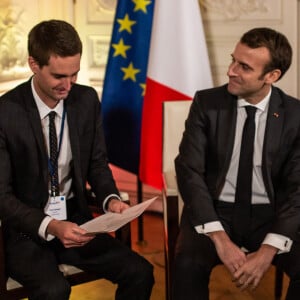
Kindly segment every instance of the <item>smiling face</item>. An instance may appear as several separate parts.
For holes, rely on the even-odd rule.
[[[273,70],[264,74],[264,69],[270,60],[270,55],[269,50],[265,47],[251,48],[244,44],[238,43],[232,55],[232,61],[229,66],[227,74],[229,78],[228,87],[228,91],[232,94],[243,98],[250,103],[255,104],[261,101],[268,93],[272,84],[278,79],[281,73],[278,69]]]
[[[40,67],[33,57],[29,57],[29,65],[33,73],[34,73],[33,82],[37,93],[41,99],[48,107],[53,108],[57,105],[58,101],[65,99],[68,95],[71,89],[72,85],[76,82],[78,73],[80,69],[80,54],[77,54],[73,56],[62,57],[55,55],[51,55],[47,65]]]

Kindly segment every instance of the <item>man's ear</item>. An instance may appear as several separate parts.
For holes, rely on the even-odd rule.
[[[28,64],[31,70],[34,74],[37,73],[38,69],[40,69],[39,65],[36,61],[32,56],[29,56],[28,59]]]
[[[279,69],[275,69],[269,72],[265,75],[265,83],[269,84],[273,84],[275,82],[279,79],[281,75],[281,71]]]

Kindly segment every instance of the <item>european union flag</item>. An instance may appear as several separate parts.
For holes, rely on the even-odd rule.
[[[138,174],[140,154],[140,142],[143,100],[145,91],[145,86],[152,22],[154,4],[154,0],[119,0],[117,6],[110,48],[103,89],[102,100],[102,106],[103,122],[109,161],[113,164],[130,172]]]

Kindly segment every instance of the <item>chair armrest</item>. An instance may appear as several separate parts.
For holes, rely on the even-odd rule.
[[[175,171],[167,171],[169,172],[164,172],[163,175],[164,193],[167,195],[165,196],[178,196],[178,189],[177,184]]]
[[[176,175],[175,171],[169,171],[163,173],[163,185],[164,183],[163,194],[164,194],[163,201],[165,216],[170,222],[174,217],[176,221],[176,222],[180,223],[180,220],[183,207],[183,201],[179,192],[176,179]]]

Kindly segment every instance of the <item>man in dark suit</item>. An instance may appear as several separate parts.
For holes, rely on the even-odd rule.
[[[48,299],[58,300],[69,299],[70,286],[58,268],[58,263],[72,264],[82,269],[94,272],[118,285],[115,299],[149,299],[154,281],[152,265],[136,253],[108,234],[104,234],[89,236],[79,225],[92,218],[87,199],[86,183],[89,182],[99,204],[104,210],[119,213],[128,207],[120,198],[108,165],[102,128],[100,105],[95,89],[75,83],[80,67],[82,44],[76,31],[70,24],[56,19],[39,23],[30,31],[28,39],[29,65],[34,75],[29,81],[18,86],[1,97],[0,103],[0,218],[3,223],[6,242],[6,259],[8,275],[27,287],[30,292],[30,299]],[[54,136],[54,127],[57,132],[57,138],[49,141],[49,135]],[[54,115],[54,123],[50,119],[50,113]]]
[[[174,299],[209,299],[209,277],[214,266],[223,263],[230,273],[235,284],[242,290],[256,288],[261,279],[272,263],[283,269],[290,278],[290,282],[286,299],[298,299],[300,294],[300,248],[299,244],[300,206],[300,102],[272,85],[282,77],[290,66],[292,55],[292,50],[285,36],[269,28],[256,28],[245,33],[237,44],[232,55],[232,61],[228,69],[229,83],[223,86],[197,92],[193,100],[183,136],[175,163],[178,186],[184,203],[179,236],[176,247],[175,270],[173,292]],[[254,152],[249,159],[239,159],[241,155],[243,129],[249,105],[254,107],[254,135],[250,148],[254,146]],[[247,198],[246,188],[240,188],[240,178],[245,177],[243,172],[237,173],[246,160],[251,162],[250,175],[245,179],[249,184],[249,205],[240,206],[241,201]]]

